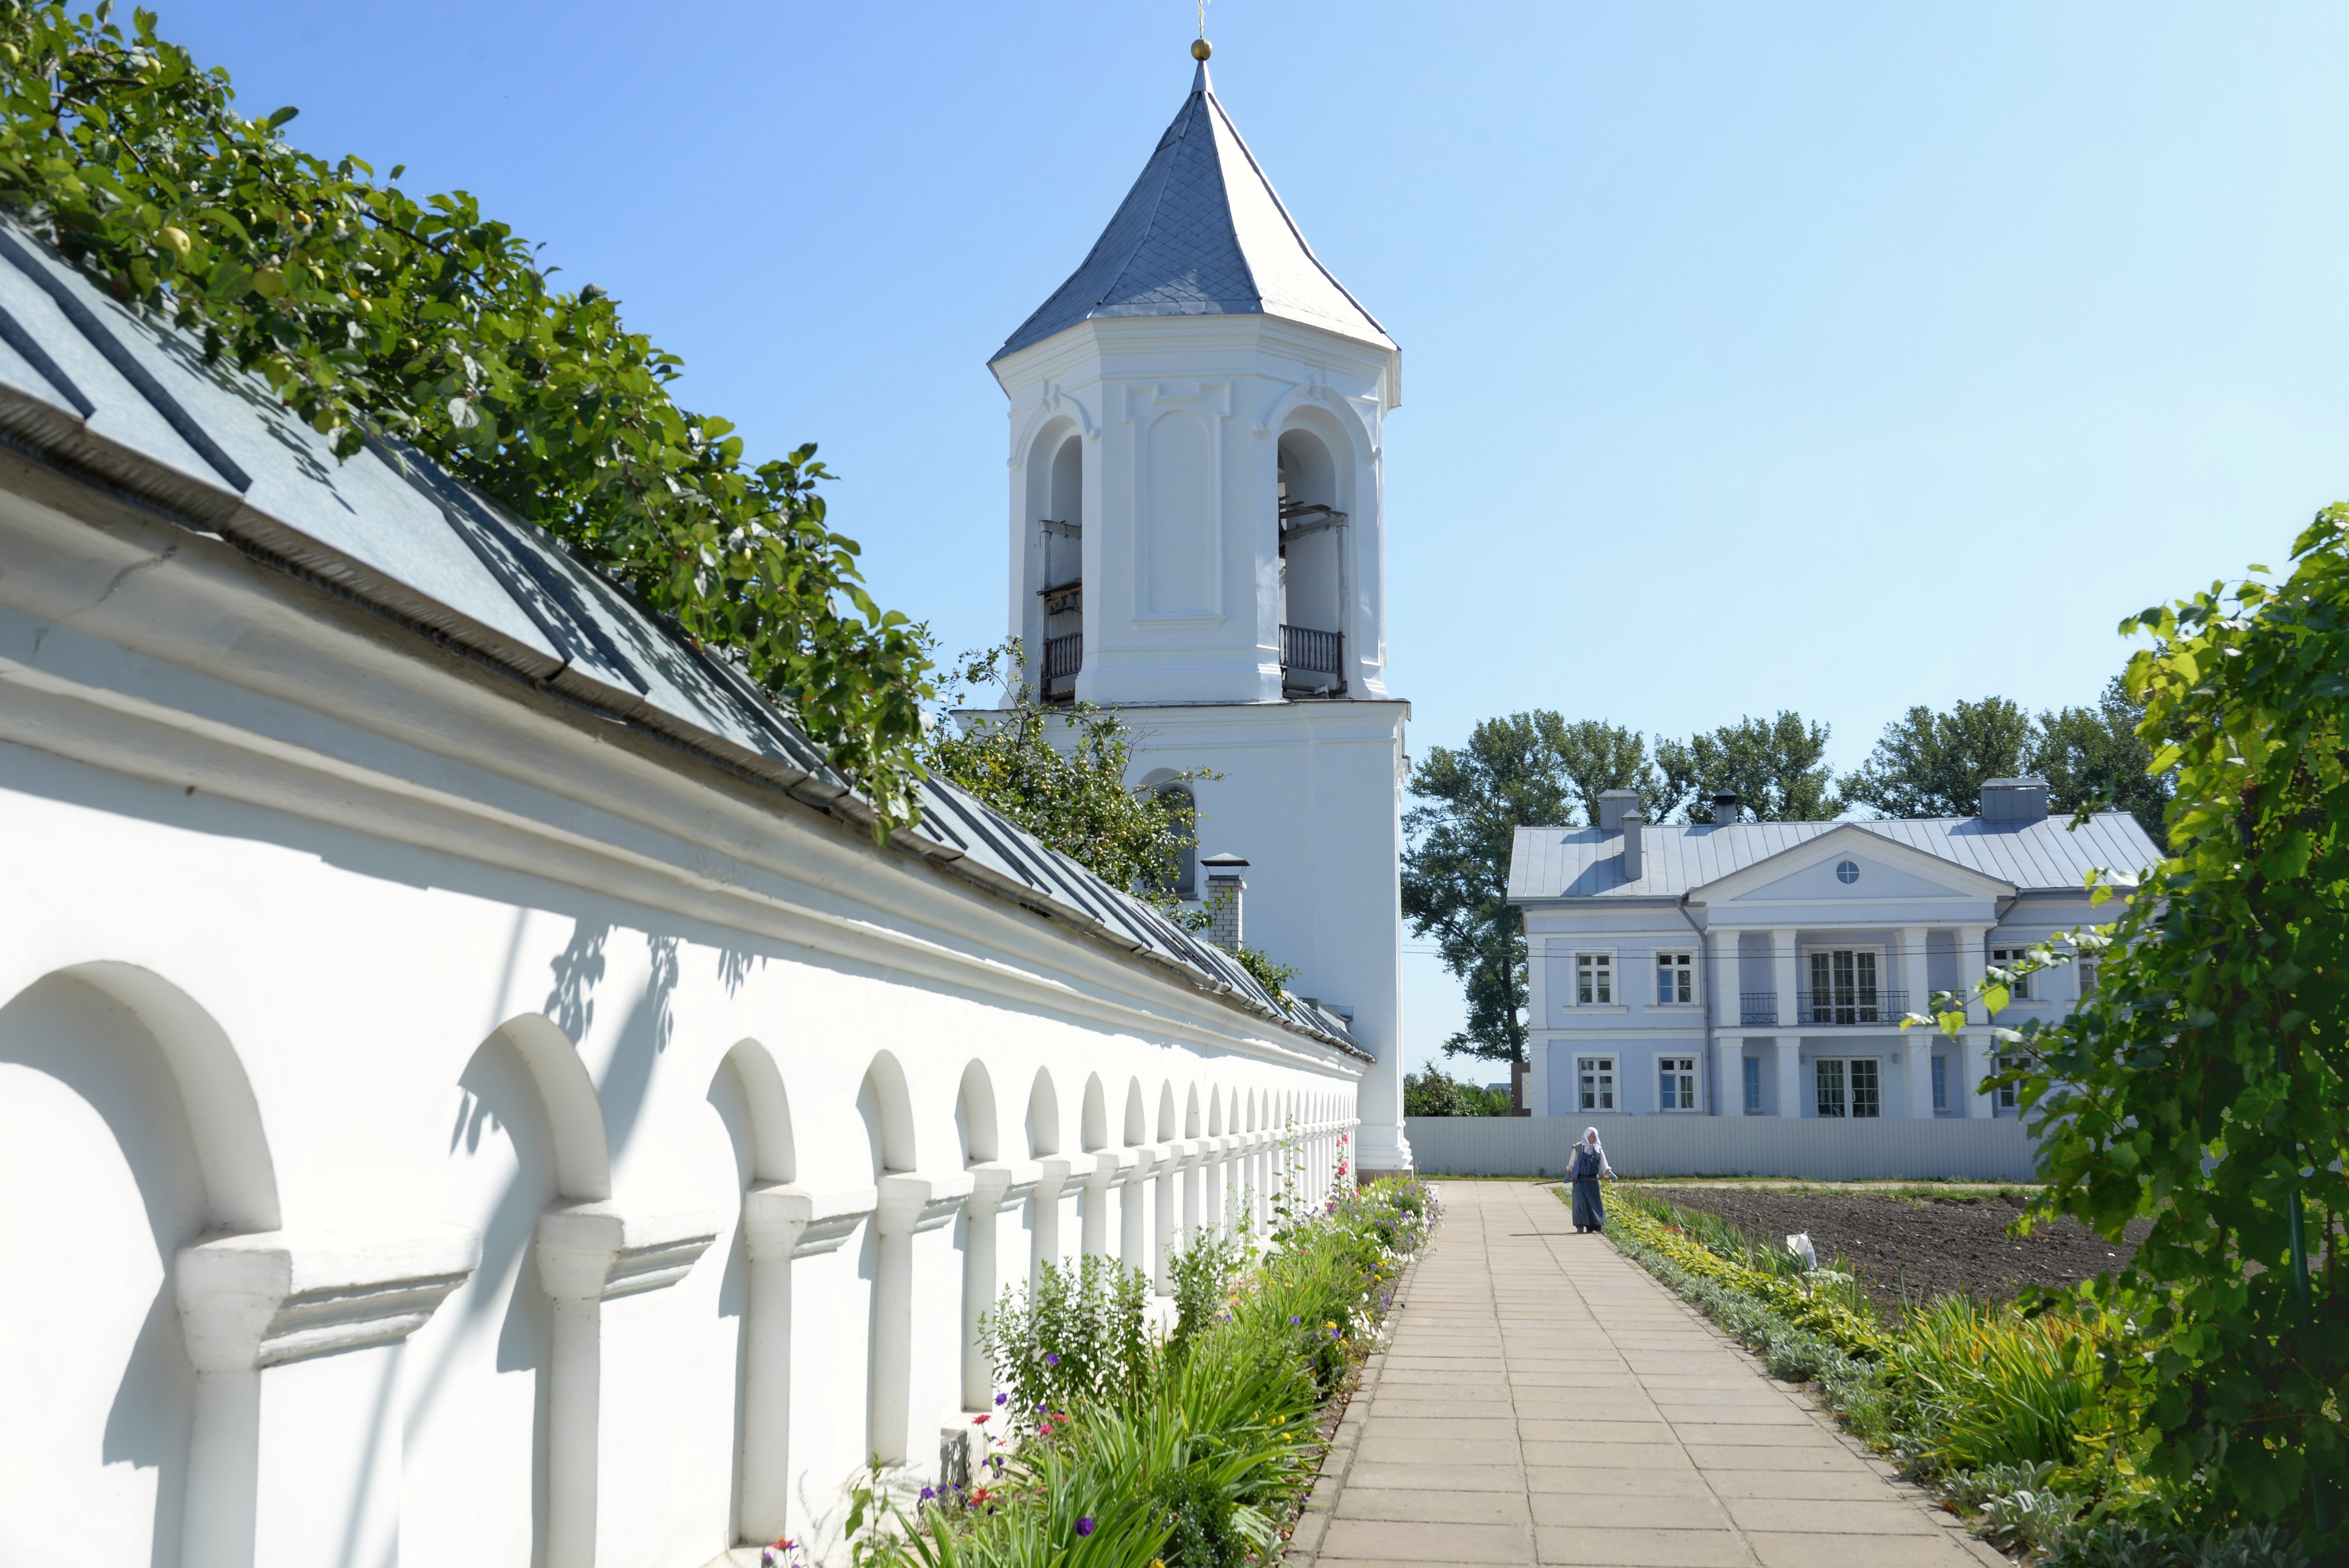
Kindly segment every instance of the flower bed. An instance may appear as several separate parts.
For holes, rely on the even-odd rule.
[[[889,1503],[878,1474],[854,1497],[849,1550],[859,1568],[1239,1568],[1278,1557],[1282,1529],[1318,1472],[1322,1447],[1316,1418],[1377,1340],[1396,1278],[1437,1217],[1434,1196],[1413,1179],[1383,1181],[1302,1213],[1285,1204],[1268,1246],[1206,1242],[1178,1254],[1173,1267],[1177,1321],[1164,1336],[1143,1332],[1145,1295],[1138,1277],[1107,1258],[1050,1267],[1034,1293],[1009,1293],[986,1328],[1000,1386],[998,1413],[978,1418],[992,1433],[978,1473],[964,1485],[927,1489],[910,1512]]]
[[[2145,1480],[2140,1462],[2151,1439],[2148,1423],[2104,1377],[2110,1358],[2147,1353],[2152,1342],[2133,1324],[2074,1297],[2039,1313],[1945,1295],[1884,1318],[1846,1269],[1809,1271],[1781,1248],[1760,1246],[1719,1219],[1639,1193],[1613,1193],[1605,1233],[1623,1251],[1758,1354],[1775,1376],[1813,1384],[1826,1405],[1857,1435],[1892,1455],[2002,1551],[2087,1568],[2294,1568],[2308,1557],[2278,1532],[2249,1528],[2195,1536],[2177,1530],[2192,1501]]]

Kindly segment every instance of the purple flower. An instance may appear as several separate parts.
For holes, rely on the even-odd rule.
[[[1077,1534],[1081,1537],[1090,1536],[1095,1527],[1095,1522],[1093,1518],[1088,1516],[1078,1519],[1075,1528]]]
[[[1298,1315],[1290,1315],[1288,1320],[1292,1325],[1297,1325],[1301,1323],[1301,1318]]]
[[[920,1500],[926,1502],[934,1499],[936,1494],[934,1489],[925,1485],[920,1491]]]
[[[1049,1367],[1056,1367],[1060,1363],[1061,1357],[1055,1353],[1047,1353],[1044,1358],[1045,1364]]]
[[[995,1404],[1000,1407],[1008,1403],[1008,1394],[999,1392],[995,1397]]]

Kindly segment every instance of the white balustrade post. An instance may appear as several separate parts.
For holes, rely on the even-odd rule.
[[[457,1226],[426,1226],[412,1230],[308,1233],[274,1231],[211,1236],[179,1250],[172,1261],[172,1289],[196,1388],[177,1558],[187,1568],[295,1568],[351,1553],[370,1562],[389,1560],[398,1551],[401,1425],[388,1391],[397,1380],[397,1348],[479,1264],[480,1237]]]
[[[560,1202],[541,1213],[533,1243],[540,1283],[552,1299],[553,1325],[548,1414],[546,1568],[595,1568],[606,1500],[599,1485],[604,1441],[602,1330],[605,1302],[675,1284],[714,1241],[721,1217],[705,1211],[647,1215],[602,1202]]]
[[[934,1176],[893,1171],[881,1177],[874,1219],[875,1243],[867,1449],[884,1464],[905,1464],[910,1458],[914,1245],[916,1234],[947,1224],[976,1188],[974,1177],[968,1171]]]
[[[1062,1191],[1071,1172],[1071,1161],[1057,1157],[1047,1157],[1038,1161],[1041,1173],[1030,1199],[1030,1286],[1032,1291],[1040,1286],[1044,1264],[1059,1260],[1061,1252],[1059,1233]]]
[[[795,1258],[836,1249],[871,1213],[877,1195],[872,1187],[831,1192],[811,1192],[795,1185],[762,1181],[744,1193],[743,1225],[751,1276],[745,1337],[742,1439],[739,1480],[738,1540],[771,1541],[790,1532],[789,1443],[792,1355],[792,1263]]]

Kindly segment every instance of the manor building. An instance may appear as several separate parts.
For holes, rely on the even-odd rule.
[[[2049,816],[2044,779],[1988,780],[1977,817],[1816,822],[1745,822],[1733,795],[1719,797],[1712,822],[1646,824],[1631,790],[1606,793],[1594,828],[1523,827],[1515,833],[1508,897],[1524,911],[1529,965],[1529,1104],[1535,1117],[1632,1115],[1857,1119],[1992,1118],[2017,1114],[2013,1090],[1977,1092],[1997,1059],[1992,1028],[2065,1016],[2094,980],[2094,958],[2033,973],[1994,1022],[1973,1006],[1958,1040],[1900,1021],[1929,1009],[1932,993],[1968,988],[2038,942],[2116,919],[2119,903],[2092,903],[2085,879],[2100,871],[2123,891],[2159,853],[2133,817],[2099,813],[2077,828]]]

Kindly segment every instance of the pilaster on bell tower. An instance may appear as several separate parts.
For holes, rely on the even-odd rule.
[[[1118,706],[1384,697],[1381,452],[1383,418],[1398,404],[1400,353],[1382,329],[1317,260],[1215,95],[1202,52],[1191,91],[1121,207],[1079,269],[1008,340],[990,364],[1011,400],[1009,627],[1030,652],[1030,679],[1046,695]]]

